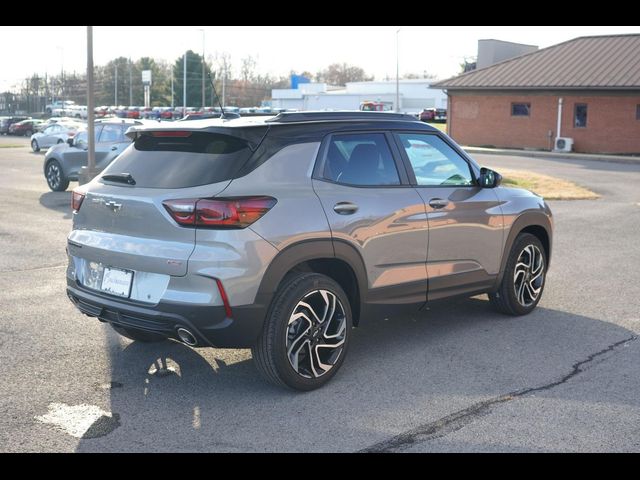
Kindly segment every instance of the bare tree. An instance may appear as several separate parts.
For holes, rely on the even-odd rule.
[[[333,85],[344,85],[348,82],[367,81],[373,80],[373,76],[369,76],[362,68],[344,63],[336,63],[330,65],[325,69],[319,72],[316,76],[316,81],[323,82]]]

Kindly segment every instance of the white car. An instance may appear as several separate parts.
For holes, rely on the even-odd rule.
[[[38,152],[42,148],[47,148],[57,144],[65,143],[67,139],[72,138],[80,131],[86,129],[85,125],[77,123],[57,123],[47,127],[41,132],[34,133],[31,137],[31,147],[34,152]]]
[[[78,105],[73,105],[75,106],[68,107],[66,110],[67,115],[74,118],[80,119],[84,119],[86,120],[88,116],[87,107],[88,106]]]

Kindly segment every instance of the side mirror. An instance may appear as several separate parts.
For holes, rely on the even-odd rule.
[[[494,188],[500,185],[502,180],[502,176],[499,173],[485,167],[482,167],[480,171],[480,175],[478,179],[478,184],[483,188]]]
[[[67,141],[66,141],[69,146],[73,146],[74,145],[74,141],[73,137],[69,138],[68,137]]]

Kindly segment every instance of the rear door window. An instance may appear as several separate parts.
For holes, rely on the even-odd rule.
[[[185,188],[231,180],[252,154],[247,141],[230,135],[206,132],[160,131],[162,132],[145,132],[111,164],[105,169],[104,174],[130,174],[135,181],[137,187],[154,188]]]
[[[342,184],[361,186],[371,186],[400,185],[400,179],[395,163],[384,134],[380,133],[364,133],[360,134],[344,134],[332,136],[327,152],[323,176],[327,179]]]

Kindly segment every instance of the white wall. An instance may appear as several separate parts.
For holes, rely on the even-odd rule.
[[[386,101],[395,103],[396,97],[396,81],[382,81],[380,82],[349,82],[344,90],[339,92],[327,93],[325,84],[310,83],[300,85],[300,90],[284,89],[272,89],[273,107],[278,108],[295,108],[309,110],[335,109],[340,110],[358,110],[362,101]],[[401,80],[399,85],[400,97],[400,110],[404,112],[417,113],[426,107],[447,108],[447,97],[443,90],[429,88],[431,81],[416,79],[418,80]],[[297,102],[292,99],[302,99]],[[297,91],[297,96],[293,93]]]

